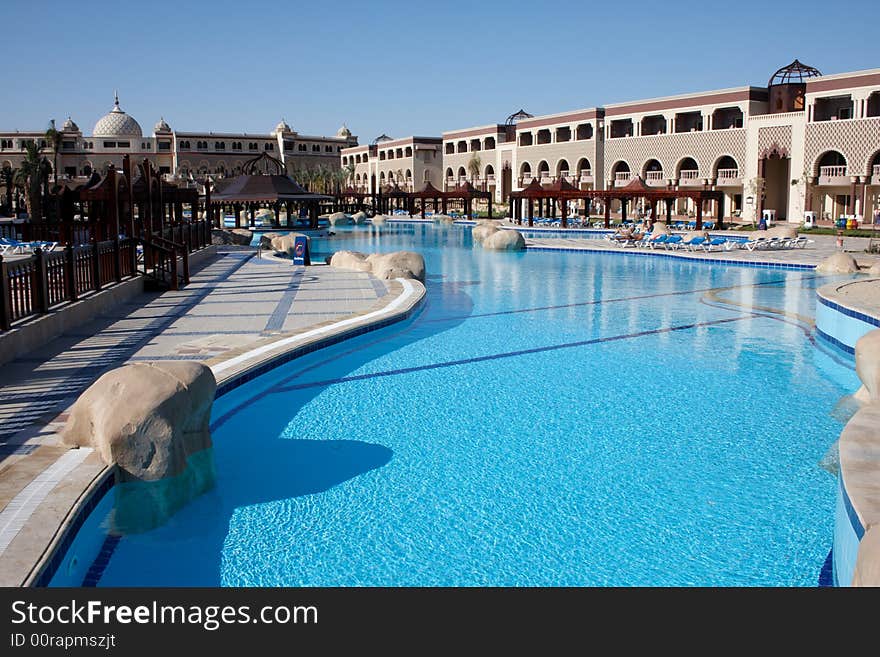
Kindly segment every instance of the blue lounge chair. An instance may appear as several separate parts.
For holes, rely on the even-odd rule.
[[[650,239],[644,240],[644,246],[653,249],[659,245],[663,244],[669,239],[670,235],[664,233],[664,234],[655,235]]]
[[[713,238],[707,242],[704,242],[700,247],[706,252],[711,252],[715,247],[719,247],[719,251],[725,249],[728,242],[727,238],[720,237],[716,237],[718,238]]]
[[[690,240],[681,242],[681,247],[687,250],[692,251],[696,251],[697,248],[700,247],[707,241],[705,237],[701,236],[694,236]]]
[[[675,250],[683,240],[683,237],[679,235],[671,235],[663,244],[664,248],[668,250]]]

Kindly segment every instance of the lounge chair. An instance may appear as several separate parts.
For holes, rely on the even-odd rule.
[[[725,238],[721,237],[716,237],[718,238],[713,238],[706,242],[700,245],[703,251],[708,252],[712,252],[715,247],[719,247],[719,250],[727,249],[727,245],[729,241]]]
[[[668,239],[670,235],[663,233],[654,236],[649,239],[643,241],[643,245],[648,248],[654,249],[656,246],[664,244]]]
[[[663,244],[664,248],[668,250],[675,250],[682,243],[683,237],[679,235],[671,235]]]
[[[681,243],[681,247],[687,250],[692,251],[696,251],[698,247],[700,247],[708,240],[703,236],[694,236],[689,240]]]
[[[759,238],[750,239],[745,242],[741,243],[741,248],[745,248],[750,251],[753,251],[757,249],[765,248],[769,240],[763,237],[757,237]]]

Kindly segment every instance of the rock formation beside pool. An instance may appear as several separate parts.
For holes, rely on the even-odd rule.
[[[483,240],[482,245],[484,249],[491,250],[499,250],[516,251],[525,249],[525,241],[522,235],[519,231],[511,229],[493,231]]]
[[[472,238],[475,245],[480,244],[490,235],[500,230],[497,223],[485,220],[477,221],[477,225],[472,230]]]
[[[352,216],[352,220],[354,224],[360,225],[366,223],[367,216],[365,212],[361,211],[356,213]]]
[[[347,225],[351,223],[350,218],[345,213],[341,212],[337,212],[329,215],[328,221],[331,226],[343,225]]]
[[[384,226],[387,222],[387,217],[384,215],[375,215],[371,220],[372,226]]]
[[[857,401],[863,404],[869,403],[874,404],[880,404],[880,329],[875,329],[867,333],[857,340],[855,348],[856,371],[862,383],[861,387],[854,395]]]
[[[253,237],[252,231],[245,229],[234,229],[230,230],[224,229],[215,229],[211,229],[212,240],[212,244],[219,245],[250,245]]]
[[[213,487],[215,476],[209,421],[217,383],[209,367],[196,362],[158,362],[128,364],[105,373],[82,394],[72,407],[62,434],[62,441],[68,445],[93,448],[107,465],[116,466],[115,507],[113,518],[114,530],[125,533],[148,531],[160,525],[191,500]]]
[[[311,247],[311,237],[302,233],[295,232],[283,233],[272,232],[261,235],[261,248],[265,250],[271,250],[278,254],[286,255],[292,257],[294,250],[296,236],[304,236]]]
[[[354,251],[339,251],[334,253],[329,262],[330,266],[369,273],[382,280],[389,280],[397,278],[406,278],[425,282],[425,266],[423,257],[418,253],[407,251],[401,251],[384,254],[366,254]]]
[[[845,253],[835,253],[824,260],[816,267],[816,271],[820,273],[833,274],[840,274],[855,273],[859,271],[858,265],[854,257]]]

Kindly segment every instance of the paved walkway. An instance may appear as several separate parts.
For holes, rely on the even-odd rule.
[[[256,349],[265,353],[275,343],[348,318],[355,318],[391,305],[399,295],[400,283],[379,281],[367,273],[338,270],[322,264],[306,268],[247,249],[230,247],[211,259],[184,290],[145,294],[105,314],[19,359],[4,365],[0,397],[0,586],[18,585],[33,565],[36,553],[51,541],[62,518],[90,482],[104,470],[104,465],[90,449],[72,450],[61,444],[57,434],[66,419],[66,410],[80,394],[104,372],[129,362],[153,360],[196,360],[212,365],[239,359]],[[232,374],[236,368],[226,368],[224,376]]]

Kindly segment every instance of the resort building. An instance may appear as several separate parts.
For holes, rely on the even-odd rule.
[[[91,175],[92,170],[102,170],[110,163],[120,169],[124,155],[128,155],[137,160],[148,159],[161,173],[183,176],[205,174],[221,176],[238,172],[246,161],[265,151],[281,160],[290,172],[300,168],[326,167],[338,170],[340,150],[357,144],[357,138],[343,125],[333,137],[297,134],[283,119],[269,134],[197,132],[175,132],[163,117],[155,124],[151,135],[145,136],[138,121],[121,109],[118,95],[110,112],[98,120],[90,134],[84,134],[72,119],[68,118],[60,128],[61,138],[58,154],[58,177],[72,178]],[[45,131],[0,131],[0,164],[16,168],[25,155],[25,142],[39,142],[43,153],[50,161],[54,160],[51,145],[46,143]]]
[[[510,192],[520,190],[535,179],[544,184],[563,179],[581,189],[608,190],[625,186],[637,175],[649,186],[675,191],[701,189],[722,192],[719,200],[705,201],[705,213],[756,221],[760,219],[802,221],[809,216],[818,221],[832,221],[842,216],[866,219],[880,206],[880,69],[823,76],[818,70],[795,61],[773,73],[766,87],[747,86],[621,103],[540,116],[517,112],[504,123],[442,132],[442,189],[450,189],[465,181],[494,194],[495,201],[506,201]],[[674,209],[677,214],[693,213],[693,200],[682,196]]]
[[[396,186],[403,191],[413,191],[419,189],[427,182],[438,187],[441,183],[442,161],[441,142],[439,138],[413,136],[395,139],[383,134],[378,137],[369,145],[349,147],[341,149],[341,165],[351,173],[351,184],[354,189],[367,193],[375,193],[388,186]]]

